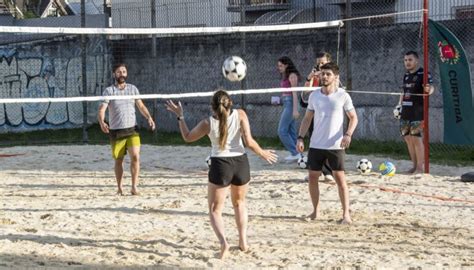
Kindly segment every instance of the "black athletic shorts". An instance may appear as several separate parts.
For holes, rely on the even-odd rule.
[[[249,162],[246,154],[234,157],[211,157],[211,163],[208,175],[209,181],[210,182],[216,185],[223,186],[234,185],[239,186],[247,184],[250,180],[250,173]]]
[[[323,165],[327,160],[330,166],[333,171],[344,171],[345,150],[341,149],[342,150],[332,150],[320,149],[310,148],[308,154],[308,169],[315,171],[322,171]]]

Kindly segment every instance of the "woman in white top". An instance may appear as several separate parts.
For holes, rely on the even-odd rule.
[[[263,159],[271,164],[277,161],[277,155],[272,150],[263,150],[253,138],[251,134],[248,118],[245,112],[240,109],[232,109],[232,101],[226,91],[218,90],[212,97],[211,103],[213,115],[200,121],[190,132],[185,122],[181,103],[176,104],[169,100],[166,106],[168,110],[176,114],[183,139],[187,142],[193,142],[208,134],[212,145],[211,163],[209,172],[208,195],[208,202],[211,225],[221,244],[220,258],[224,258],[229,253],[229,245],[225,236],[222,212],[227,195],[230,189],[232,202],[239,234],[239,246],[242,251],[246,251],[248,247],[246,231],[248,218],[246,203],[245,199],[250,178],[249,165],[243,142],[250,149]]]

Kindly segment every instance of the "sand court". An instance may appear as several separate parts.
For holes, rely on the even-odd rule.
[[[72,266],[91,268],[188,267],[211,268],[313,268],[317,267],[349,269],[396,268],[421,267],[425,269],[473,268],[474,234],[472,228],[474,213],[474,185],[459,181],[460,175],[474,168],[432,165],[431,175],[412,176],[399,174],[385,179],[375,174],[363,176],[355,172],[355,164],[362,156],[347,155],[346,161],[353,225],[345,226],[336,224],[342,215],[335,183],[320,180],[322,218],[311,222],[304,218],[312,209],[304,176],[307,172],[292,164],[269,165],[250,153],[252,180],[248,196],[249,223],[248,234],[250,250],[242,253],[238,248],[238,238],[231,204],[229,199],[223,212],[228,241],[231,245],[230,256],[224,261],[217,259],[219,244],[210,226],[207,205],[207,166],[204,161],[210,150],[206,147],[142,145],[140,188],[141,196],[115,196],[116,186],[109,146],[79,145],[75,146],[53,146],[1,148],[2,155],[21,155],[0,157],[0,268],[46,267],[56,269]],[[125,166],[124,192],[129,195],[130,185],[129,160]],[[409,161],[390,160],[400,168],[409,168]],[[376,167],[384,157],[368,157]]]

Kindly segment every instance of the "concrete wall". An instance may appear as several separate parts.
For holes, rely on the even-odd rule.
[[[14,18],[10,15],[2,14],[0,14],[0,25],[13,25]]]
[[[156,27],[169,27],[192,26],[231,26],[233,22],[237,22],[240,18],[238,13],[227,12],[227,1],[217,0],[198,1],[186,0],[156,0]],[[120,0],[118,1],[113,1],[112,8],[112,26],[121,28],[132,27],[151,27],[151,13],[150,0],[146,0],[124,1]]]
[[[455,7],[470,6],[474,5],[474,1],[470,0],[429,0],[429,10],[430,18],[436,20],[451,20],[455,19],[455,13],[454,11]],[[396,12],[403,12],[408,11],[419,10],[423,9],[423,1],[401,0],[396,1]],[[420,22],[422,14],[421,13],[417,14],[415,15],[402,15],[397,17],[397,22],[403,23],[410,22]]]
[[[45,41],[9,46],[0,46],[0,98],[61,97],[83,96],[82,82],[81,51],[78,39],[65,37],[45,42]],[[0,104],[0,133],[55,128],[66,128],[83,126],[83,107],[81,102],[71,102],[69,103],[46,103]],[[90,39],[87,49],[88,53],[87,62],[88,70],[87,74],[89,95],[100,95],[105,85],[110,85],[110,55],[107,50],[105,40],[101,38]],[[89,121],[95,123],[97,104],[90,103]]]
[[[17,20],[13,21],[15,26],[27,26],[50,27],[81,27],[81,16],[64,16],[62,17],[54,17],[38,18]],[[98,15],[86,15],[86,27],[105,27],[108,20],[105,15],[102,14]]]
[[[58,35],[32,34],[2,34],[0,41],[0,98],[52,97],[67,97],[83,95],[82,82],[81,53],[80,40],[76,37],[66,37]],[[0,104],[0,132],[16,132],[52,128],[65,128],[82,126],[83,120],[83,103],[73,102],[72,103],[10,104]],[[110,57],[105,37],[90,37],[87,47],[88,83],[88,95],[100,95],[105,85],[111,84]],[[12,20],[0,20],[0,25],[17,26],[62,27],[81,27],[80,16],[67,16],[36,19]],[[103,27],[107,18],[103,15],[87,15],[86,22],[86,27]],[[95,122],[97,105],[91,103],[88,111],[90,122]]]
[[[7,26],[20,26],[55,27],[81,27],[81,17],[79,16],[48,17],[44,18],[22,19],[15,19],[10,16],[0,16],[0,25]],[[105,27],[108,20],[102,13],[101,15],[86,15],[86,27]]]

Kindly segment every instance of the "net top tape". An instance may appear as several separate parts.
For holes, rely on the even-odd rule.
[[[428,12],[424,9],[413,10],[401,12],[381,14],[361,17],[345,18],[347,19],[319,22],[277,25],[238,26],[210,27],[183,27],[161,28],[91,28],[69,27],[36,27],[14,26],[0,26],[0,33],[13,33],[18,34],[22,33],[51,34],[75,34],[98,35],[109,35],[118,34],[127,35],[125,34],[136,35],[185,34],[226,34],[235,33],[256,32],[279,31],[286,31],[325,28],[338,27],[343,27],[345,21],[350,21],[383,17],[387,17],[415,13]]]

